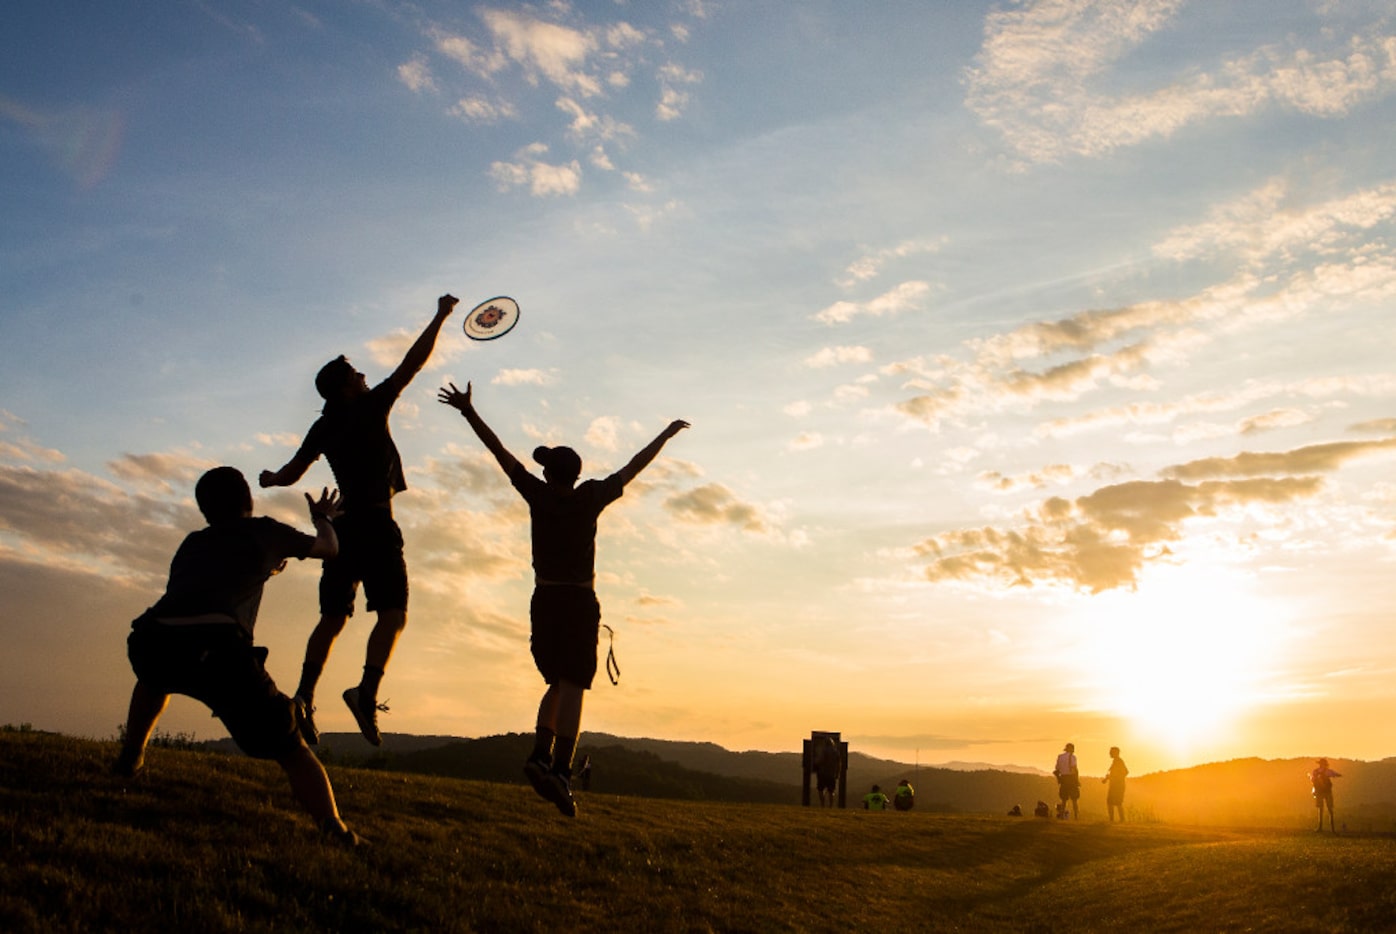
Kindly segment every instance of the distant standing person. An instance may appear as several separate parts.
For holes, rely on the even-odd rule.
[[[589,791],[591,782],[592,770],[591,755],[585,755],[578,773],[582,790]]]
[[[1120,751],[1118,747],[1110,747],[1109,754],[1112,760],[1107,773],[1102,779],[1102,783],[1108,783],[1107,796],[1107,808],[1109,813],[1110,821],[1114,823],[1116,810],[1118,810],[1120,822],[1125,820],[1123,804],[1125,794],[1126,778],[1129,773],[1128,768],[1120,756]]]
[[[1332,779],[1342,776],[1329,767],[1329,761],[1325,758],[1320,758],[1310,774],[1313,795],[1318,811],[1318,831],[1322,833],[1323,813],[1326,806],[1329,815],[1330,831],[1336,832],[1334,824],[1333,805],[1333,792]]]
[[[1059,796],[1063,809],[1069,801],[1071,807],[1073,819],[1079,819],[1080,776],[1073,743],[1067,743],[1063,751],[1057,758],[1053,773],[1059,785]]]
[[[325,769],[301,738],[294,702],[279,690],[265,669],[266,649],[253,645],[254,629],[265,582],[284,567],[288,558],[333,558],[338,546],[332,521],[338,514],[338,496],[325,490],[317,501],[305,496],[316,533],[313,537],[268,517],[253,517],[251,491],[241,471],[225,466],[207,471],[195,485],[196,502],[209,525],[186,536],[172,559],[166,590],[159,600],[134,621],[128,640],[128,655],[137,679],[130,701],[122,748],[112,771],[129,778],[143,769],[145,747],[172,694],[188,695],[210,707],[242,750],[251,757],[275,760],[286,773],[296,797],[330,838],[353,845],[359,840],[342,822]]]
[[[888,797],[881,790],[879,785],[874,784],[870,792],[863,797],[863,809],[879,811],[885,810],[890,802]]]
[[[590,689],[595,674],[601,612],[594,588],[597,521],[602,511],[623,494],[624,489],[658,454],[667,441],[690,424],[676,419],[626,464],[607,478],[577,483],[582,467],[580,456],[570,447],[536,447],[531,456],[543,469],[543,479],[536,478],[505,446],[473,407],[471,383],[463,393],[453,384],[440,390],[438,400],[459,410],[529,507],[535,584],[530,605],[530,646],[535,663],[547,686],[536,717],[535,746],[523,769],[532,787],[568,817],[576,817],[576,806],[571,791],[572,764],[578,740],[585,691]]]
[[[379,688],[396,643],[406,624],[408,581],[401,533],[392,513],[391,497],[407,488],[400,456],[391,436],[388,419],[394,403],[429,358],[441,328],[459,300],[449,294],[439,297],[436,313],[393,372],[375,387],[341,355],[321,368],[314,383],[326,404],[291,460],[277,471],[262,471],[259,481],[262,488],[294,484],[322,454],[326,457],[343,497],[343,515],[335,521],[341,549],[338,558],[325,562],[320,583],[320,618],[308,641],[296,698],[304,739],[314,746],[320,734],[313,720],[315,690],[334,643],[353,613],[358,585],[363,582],[367,610],[378,615],[368,639],[361,683],[344,691],[342,695],[365,739],[375,746],[382,744],[376,712],[388,709],[377,701]]]

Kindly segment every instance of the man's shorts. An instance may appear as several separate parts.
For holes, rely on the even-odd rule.
[[[291,699],[279,691],[264,667],[267,649],[254,646],[236,624],[167,625],[144,618],[137,620],[128,639],[128,655],[137,678],[147,687],[162,694],[181,694],[203,702],[221,720],[239,747],[253,758],[276,759],[293,750],[300,740]]]
[[[536,666],[549,686],[562,679],[587,690],[591,687],[597,668],[597,648],[599,640],[600,606],[594,591],[587,587],[563,585],[545,585],[535,587],[530,606],[531,630],[530,645]]]
[[[363,583],[368,611],[407,609],[408,580],[403,551],[402,534],[389,508],[358,509],[340,516],[333,521],[340,548],[337,557],[324,561],[319,588],[320,610],[324,616],[352,616],[359,582]]]
[[[1079,799],[1080,795],[1080,785],[1079,776],[1073,775],[1062,775],[1059,780],[1059,796],[1061,801],[1065,802],[1069,800],[1074,801]]]

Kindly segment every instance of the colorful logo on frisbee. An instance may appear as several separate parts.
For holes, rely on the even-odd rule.
[[[476,315],[474,319],[476,326],[485,329],[493,329],[503,321],[505,317],[505,313],[499,306],[491,304]]]
[[[481,303],[471,310],[464,322],[464,332],[471,340],[488,341],[502,336],[510,331],[519,320],[519,307],[516,301],[507,296],[497,296]]]

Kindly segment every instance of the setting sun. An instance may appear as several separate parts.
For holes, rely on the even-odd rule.
[[[1228,569],[1191,564],[1157,569],[1148,574],[1135,592],[1114,591],[1090,597],[1084,612],[1089,636],[1084,677],[1092,687],[1097,708],[1124,718],[1141,737],[1180,753],[1214,744],[1226,736],[1238,717],[1263,699],[1265,681],[1277,657],[1286,613],[1257,593],[1253,582]]]

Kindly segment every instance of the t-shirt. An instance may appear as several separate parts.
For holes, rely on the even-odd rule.
[[[865,808],[871,810],[885,810],[889,800],[885,794],[880,792],[872,792],[864,796],[863,800]]]
[[[509,473],[509,480],[530,506],[533,569],[539,580],[555,583],[591,585],[595,575],[595,544],[598,518],[603,509],[623,494],[624,486],[617,473],[602,480],[587,480],[568,490],[552,486],[535,476],[520,463]]]
[[[390,435],[388,417],[401,390],[388,378],[361,397],[331,405],[312,425],[297,455],[312,462],[323,454],[329,463],[342,497],[344,511],[388,503],[393,495],[407,488],[399,453]]]
[[[169,578],[165,593],[147,612],[157,618],[183,618],[220,614],[232,618],[250,637],[253,633],[265,581],[280,569],[287,558],[304,559],[315,543],[314,537],[268,517],[246,517],[210,526],[189,534],[181,544],[171,562]]]
[[[1063,752],[1057,757],[1055,770],[1059,777],[1076,776],[1078,772],[1076,757],[1073,753]]]

